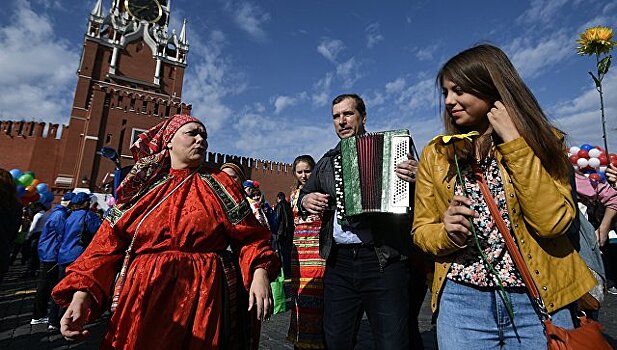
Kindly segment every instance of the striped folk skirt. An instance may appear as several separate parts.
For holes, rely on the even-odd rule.
[[[292,302],[290,323],[288,338],[296,347],[307,349],[324,349],[322,324],[323,314],[323,279],[325,268],[325,261],[319,255],[319,237],[320,221],[308,223],[297,224],[295,229],[291,254],[291,266],[292,272],[290,289]]]

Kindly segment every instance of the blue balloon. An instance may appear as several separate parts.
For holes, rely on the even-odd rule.
[[[39,183],[36,187],[38,193],[40,194],[47,193],[48,191],[48,185],[45,183]]]
[[[51,203],[54,199],[54,194],[50,192],[46,192],[44,195],[44,196],[46,200],[46,202]]]
[[[16,187],[16,192],[18,200],[19,199],[21,199],[26,192],[25,187],[21,185],[18,184]]]
[[[588,151],[595,147],[594,146],[589,144],[582,144],[580,148],[586,151]]]
[[[18,181],[17,180],[18,178],[23,175],[22,171],[16,168],[9,171],[14,180]]]
[[[598,176],[599,175],[601,179],[601,183],[605,183],[606,181],[606,177],[605,172],[598,172]]]

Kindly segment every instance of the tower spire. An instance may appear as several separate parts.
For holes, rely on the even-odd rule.
[[[186,25],[187,21],[186,18],[184,18],[183,23],[180,34],[179,38],[179,42],[184,45],[188,45],[188,41],[186,33]]]
[[[103,7],[102,0],[97,0],[97,2],[94,7],[92,11],[91,10],[91,15],[97,17],[103,17]]]

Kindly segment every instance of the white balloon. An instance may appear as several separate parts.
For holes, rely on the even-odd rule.
[[[593,157],[589,159],[588,164],[591,167],[595,169],[597,169],[600,165],[600,160],[597,158]]]
[[[589,165],[589,161],[585,158],[579,158],[577,161],[577,166],[578,164],[579,168],[584,168]]]
[[[576,146],[571,146],[569,150],[570,154],[577,154],[580,149],[580,148]]]
[[[600,156],[601,152],[599,149],[595,148],[594,148],[588,151],[589,158],[590,157],[594,157],[596,158]]]

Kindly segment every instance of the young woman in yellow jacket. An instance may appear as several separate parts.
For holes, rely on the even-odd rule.
[[[423,250],[435,256],[436,265],[432,290],[432,308],[437,314],[437,337],[440,350],[457,349],[546,349],[546,338],[537,312],[526,291],[524,283],[505,246],[505,242],[492,217],[474,176],[474,168],[481,171],[505,221],[521,252],[554,323],[572,329],[571,305],[595,285],[595,280],[565,235],[576,213],[568,178],[570,165],[563,149],[563,134],[553,127],[503,51],[491,45],[479,45],[457,54],[440,69],[437,80],[442,89],[444,101],[444,126],[447,135],[478,132],[479,136],[471,141],[456,142],[456,152],[452,145],[444,145],[441,139],[434,140],[423,151],[417,176],[413,233],[414,242]],[[458,181],[454,151],[464,180],[464,189]],[[469,218],[473,223],[478,240],[473,235]]]

